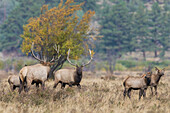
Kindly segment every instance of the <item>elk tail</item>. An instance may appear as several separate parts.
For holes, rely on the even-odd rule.
[[[130,76],[129,75],[124,79],[123,84],[124,88],[125,87],[125,83],[126,81]]]
[[[10,80],[11,76],[9,76],[8,78],[8,82],[10,85]]]

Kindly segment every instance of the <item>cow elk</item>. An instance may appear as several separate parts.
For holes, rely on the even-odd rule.
[[[8,81],[8,82],[10,86],[11,91],[14,91],[15,89],[20,87],[20,83],[19,76],[12,74],[10,76],[9,74]]]
[[[86,64],[78,66],[77,64],[73,64],[69,59],[70,50],[69,48],[67,59],[70,64],[76,67],[76,68],[75,70],[69,69],[61,69],[57,71],[56,71],[54,75],[55,79],[54,87],[52,88],[57,88],[55,87],[59,84],[57,83],[61,83],[61,88],[64,89],[66,84],[70,86],[71,88],[73,85],[77,85],[78,88],[82,88],[81,87],[80,83],[83,75],[82,76],[82,71],[83,67],[89,64],[90,64],[90,63],[92,60],[91,50],[89,50],[91,58]]]
[[[140,101],[142,94],[144,98],[146,95],[146,91],[148,86],[149,86],[151,79],[152,72],[148,72],[147,74],[146,72],[146,75],[139,77],[128,76],[124,81],[123,84],[125,89],[124,90],[124,97],[125,99],[126,95],[130,98],[131,98],[131,92],[132,88],[134,90],[140,90],[139,93],[139,99]]]
[[[54,64],[55,61],[56,63],[57,58],[56,60],[53,56],[53,59],[49,62],[46,61],[46,59],[42,60],[40,59],[36,56],[35,55],[33,51],[34,43],[32,43],[31,52],[32,56],[37,60],[40,61],[40,64],[30,65],[32,66],[26,66],[21,69],[19,73],[20,83],[20,87],[19,92],[20,94],[24,86],[24,89],[27,93],[28,91],[29,90],[31,85],[35,83],[36,83],[37,88],[38,87],[40,83],[43,90],[45,86],[45,81],[47,80],[50,70],[50,66]],[[55,49],[57,52],[58,54],[59,52],[59,50],[55,48]]]
[[[164,74],[165,70],[165,68],[164,68],[161,70],[156,67],[155,66],[156,74],[152,74],[151,76],[151,80],[150,85],[152,96],[153,94],[153,86],[155,90],[155,95],[157,95],[157,86],[161,78]]]

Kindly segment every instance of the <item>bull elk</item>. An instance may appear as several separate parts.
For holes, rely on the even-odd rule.
[[[61,82],[61,87],[62,89],[66,87],[65,86],[66,84],[70,86],[71,88],[73,85],[77,85],[78,88],[82,88],[81,87],[80,83],[83,75],[82,76],[82,71],[83,67],[89,64],[90,64],[90,63],[92,60],[91,50],[89,50],[91,59],[85,64],[83,65],[78,66],[77,64],[73,64],[69,59],[70,50],[69,48],[68,53],[67,59],[70,64],[76,67],[76,68],[75,70],[71,69],[61,69],[55,72],[54,77],[55,77],[55,81],[53,89],[54,87],[55,89],[59,82],[60,84]]]
[[[161,69],[161,70],[156,67],[155,68],[155,69],[157,73],[156,74],[152,74],[151,79],[150,85],[152,96],[153,94],[153,86],[155,90],[155,95],[157,95],[157,85],[158,85],[161,78],[164,74],[165,70],[165,68]]]
[[[24,87],[25,87],[25,91],[28,92],[28,89],[29,91],[31,85],[35,83],[36,83],[37,88],[39,83],[40,83],[43,90],[45,86],[45,81],[47,80],[50,70],[50,66],[54,64],[54,63],[57,59],[56,60],[53,56],[53,59],[51,61],[47,62],[46,59],[42,60],[35,56],[34,52],[33,51],[34,43],[32,43],[31,52],[31,53],[34,58],[40,62],[40,64],[30,65],[32,66],[26,66],[21,69],[19,73],[20,83],[19,93],[21,93],[21,92],[23,88]],[[59,50],[55,48],[54,48],[57,52],[58,54],[59,52]]]
[[[148,86],[149,86],[151,79],[152,72],[147,72],[149,73],[145,73],[147,74],[140,77],[137,77],[129,76],[124,80],[123,84],[125,89],[124,90],[124,98],[126,97],[126,93],[128,97],[131,98],[131,95],[130,94],[132,89],[135,90],[140,90],[139,93],[139,99],[140,101],[142,94],[144,98],[146,95],[146,91]]]

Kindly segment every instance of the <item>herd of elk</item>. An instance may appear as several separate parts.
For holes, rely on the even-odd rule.
[[[34,51],[33,53],[34,43],[32,43],[31,52],[32,56],[41,63],[33,65],[30,66],[27,66],[27,65],[22,68],[19,73],[19,77],[15,76],[16,82],[17,80],[17,85],[13,85],[13,89],[12,90],[16,88],[14,87],[19,87],[19,92],[20,94],[24,87],[24,91],[27,92],[28,92],[30,88],[30,86],[36,83],[36,88],[37,86],[38,88],[40,83],[43,90],[45,86],[45,81],[46,81],[49,75],[50,69],[51,69],[50,66],[53,65],[56,60],[58,60],[59,59],[54,59],[54,56],[52,60],[48,62],[44,59],[45,60],[42,60],[35,56]],[[91,51],[89,50],[91,58],[89,62],[83,65],[79,66],[76,64],[71,63],[71,62],[69,59],[70,50],[69,48],[67,59],[69,63],[75,66],[76,66],[76,70],[62,69],[54,73],[55,81],[54,88],[59,84],[57,83],[61,83],[61,87],[64,88],[67,83],[69,86],[76,85],[80,88],[81,88],[80,81],[81,83],[82,75],[82,68],[87,65],[92,61]],[[59,50],[56,47],[55,49],[59,54]],[[13,83],[11,81],[10,83],[11,79],[9,79],[9,84]],[[10,78],[12,78],[11,76]],[[14,77],[13,78],[14,80]]]
[[[31,85],[36,84],[36,87],[39,87],[39,83],[44,91],[45,86],[45,82],[48,78],[50,70],[51,69],[50,66],[54,64],[59,58],[59,56],[57,59],[53,57],[53,58],[51,61],[47,62],[46,59],[41,60],[35,55],[33,51],[34,45],[32,42],[31,53],[34,58],[40,62],[41,63],[29,66],[25,65],[21,70],[20,69],[19,76],[13,74],[8,77],[8,82],[10,86],[10,88],[13,92],[18,86],[20,94],[24,87],[24,91],[27,92],[29,91]],[[150,86],[152,95],[153,95],[153,86],[155,90],[155,95],[157,95],[157,86],[161,78],[164,74],[165,69],[161,69],[161,70],[156,67],[155,66],[156,74],[152,74],[152,72],[148,72],[145,74],[141,76],[137,77],[129,76],[123,81],[124,91],[124,93],[123,94],[125,99],[126,95],[130,98],[131,98],[131,90],[140,90],[139,93],[139,101],[143,95],[144,98],[145,96],[146,98],[146,91],[149,86]],[[83,74],[82,73],[83,67],[89,64],[92,60],[91,50],[89,50],[90,56],[90,60],[85,64],[80,65],[80,66],[71,62],[69,59],[70,52],[70,48],[68,51],[67,60],[70,64],[76,67],[76,69],[75,70],[71,69],[61,69],[55,72],[54,75],[54,84],[53,88],[56,88],[59,83],[61,83],[61,88],[64,89],[65,87],[65,85],[69,85],[71,87],[75,85],[79,88],[81,88],[80,82],[81,82]],[[57,51],[58,54],[59,52],[60,51],[56,48],[53,48]]]
[[[139,101],[142,95],[143,95],[144,98],[146,95],[146,91],[149,86],[150,86],[152,95],[153,95],[153,86],[155,89],[155,95],[157,95],[157,86],[159,82],[160,79],[164,74],[165,69],[161,69],[161,70],[156,67],[155,66],[156,74],[152,74],[152,72],[149,72],[145,74],[140,77],[137,77],[129,76],[123,81],[124,89],[125,87],[124,92],[123,94],[125,98],[126,94],[129,98],[131,98],[130,93],[132,89],[135,90],[140,90],[139,93]]]
[[[131,92],[132,88],[134,90],[140,90],[139,93],[139,100],[143,94],[143,97],[147,96],[146,95],[146,91],[150,83],[151,79],[152,72],[147,72],[145,76],[137,77],[129,76],[124,80],[123,84],[125,89],[124,90],[124,99],[127,93],[127,95],[130,99],[131,97]]]

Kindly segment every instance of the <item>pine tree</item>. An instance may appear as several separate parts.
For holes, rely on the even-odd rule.
[[[168,51],[170,47],[170,31],[169,33],[170,29],[170,15],[169,11],[170,13],[170,8],[168,2],[167,2],[164,7],[162,12],[161,19],[161,24],[160,29],[161,27],[160,33],[160,37],[161,37],[160,41],[161,47],[161,52],[159,56],[159,57],[163,58],[165,54],[165,51]]]
[[[143,3],[141,3],[138,8],[136,12],[135,14],[134,12],[134,31],[136,39],[135,38],[136,44],[134,46],[136,45],[136,50],[140,51],[144,54],[143,55],[144,60],[146,60],[146,57],[145,52],[150,50],[150,48],[149,48],[152,43],[152,41],[150,39],[149,35],[148,16],[147,9],[145,8]]]
[[[26,24],[28,19],[31,17],[37,16],[40,12],[39,8],[42,6],[43,2],[42,0],[35,0],[37,1],[31,0],[18,0],[19,4],[19,6],[12,11],[9,15],[7,20],[2,25],[0,29],[1,29],[0,34],[0,47],[1,51],[4,50],[9,52],[12,51],[18,51],[22,40],[21,41],[20,34],[22,33],[23,29],[23,24]]]
[[[150,24],[149,26],[150,32],[150,36],[153,43],[150,47],[151,47],[155,54],[155,57],[158,57],[157,51],[161,50],[160,49],[161,43],[160,45],[161,38],[160,36],[161,30],[162,29],[161,26],[162,19],[161,21],[162,13],[161,15],[162,10],[157,2],[156,2],[152,5],[152,9],[149,14],[149,21],[150,19],[149,24]]]
[[[0,25],[7,19],[8,15],[13,9],[17,4],[16,0],[0,0]]]
[[[132,36],[132,32],[131,34],[132,27],[132,23],[131,18],[132,20],[132,16],[128,11],[128,9],[125,2],[123,0],[119,0],[119,1],[117,4],[113,5],[109,5],[103,8],[102,10],[100,19],[101,21],[100,23],[102,27],[100,31],[102,36],[104,37],[100,40],[99,41],[98,47],[100,50],[100,52],[104,54],[103,57],[106,56],[104,59],[107,60],[107,61],[109,65],[109,69],[112,75],[115,66],[116,60],[117,58],[121,57],[122,54],[127,52],[133,50],[132,43],[133,45]]]

